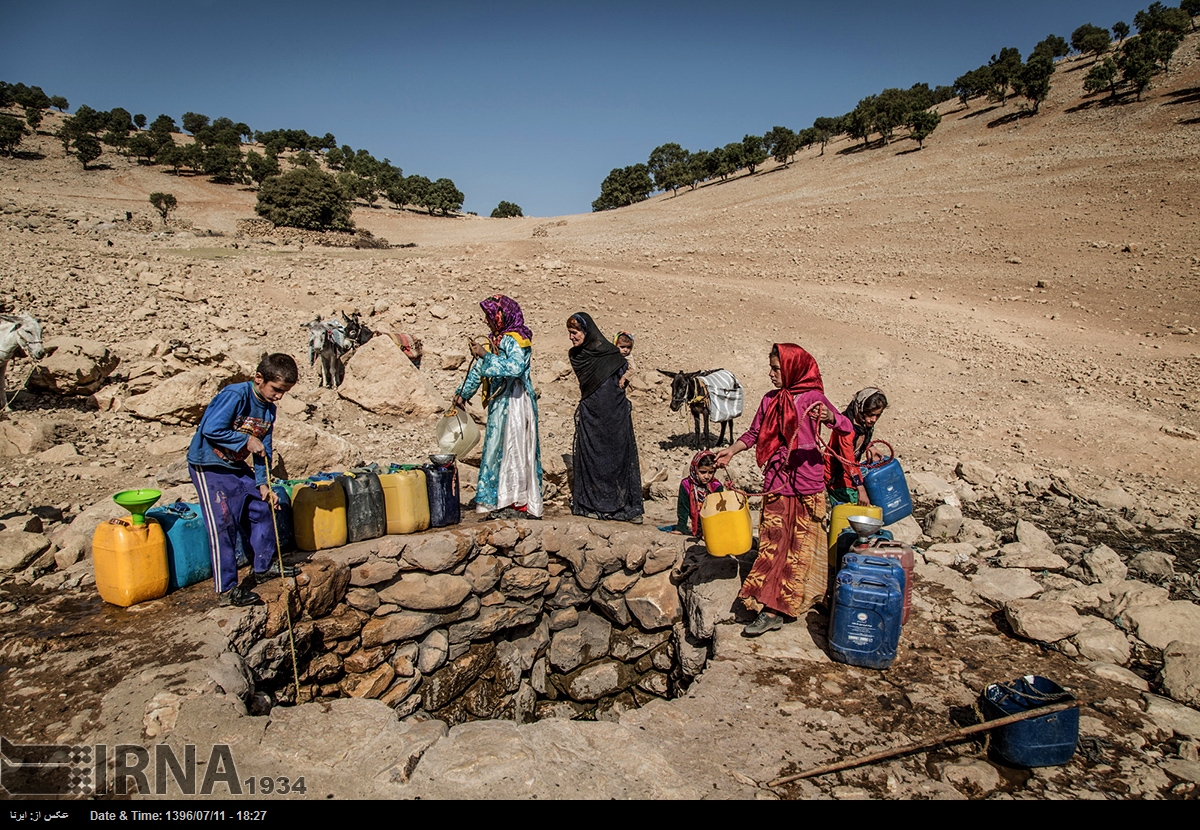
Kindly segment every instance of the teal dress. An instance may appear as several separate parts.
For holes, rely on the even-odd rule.
[[[542,513],[542,473],[537,423],[537,403],[531,379],[531,344],[515,333],[508,333],[500,338],[498,354],[488,353],[476,360],[456,394],[469,401],[486,379],[489,387],[487,398],[488,417],[476,494],[477,511],[482,513],[510,506],[525,508],[529,514],[540,517]]]

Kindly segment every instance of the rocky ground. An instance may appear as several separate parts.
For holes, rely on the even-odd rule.
[[[609,335],[626,328],[637,335],[632,401],[645,480],[663,476],[647,506],[649,521],[672,522],[674,486],[690,459],[690,420],[667,409],[666,369],[730,368],[746,386],[748,416],[768,386],[765,357],[772,341],[798,341],[818,357],[830,397],[842,402],[866,384],[883,387],[892,403],[877,432],[894,446],[920,499],[918,517],[959,510],[1000,534],[988,540],[945,533],[962,548],[939,554],[928,525],[911,538],[926,550],[919,608],[896,666],[884,675],[831,665],[801,625],[750,643],[719,636],[715,663],[687,698],[635,727],[690,787],[714,753],[680,749],[720,731],[765,737],[752,765],[730,771],[715,789],[667,791],[720,797],[767,792],[750,784],[892,740],[952,728],[949,715],[987,683],[1034,671],[1050,674],[1092,702],[1088,732],[1111,749],[1018,781],[961,759],[984,783],[961,786],[931,758],[850,774],[819,790],[830,795],[1081,795],[1079,765],[1089,764],[1086,790],[1110,796],[1193,797],[1196,732],[1164,726],[1140,693],[1162,693],[1169,641],[1147,642],[1114,591],[1132,576],[1165,592],[1134,591],[1150,607],[1195,602],[1200,520],[1196,333],[1200,325],[1200,259],[1197,255],[1197,41],[1190,37],[1143,102],[1109,106],[1080,94],[1086,60],[1063,63],[1040,115],[1014,119],[1014,106],[944,104],[942,124],[919,153],[907,141],[864,149],[844,139],[781,166],[608,213],[545,219],[434,218],[383,207],[356,209],[357,225],[399,247],[382,250],[330,249],[300,235],[239,236],[238,221],[253,218],[254,192],[143,168],[110,153],[86,173],[46,134],[25,141],[21,158],[0,159],[0,290],[7,308],[37,315],[55,352],[37,368],[21,358],[9,366],[9,389],[30,378],[0,432],[0,550],[6,638],[0,732],[25,738],[85,737],[99,723],[102,692],[142,668],[179,663],[188,639],[161,646],[174,618],[201,613],[207,593],[182,592],[148,614],[104,608],[88,586],[88,540],[96,522],[117,514],[108,497],[121,488],[186,485],[181,455],[202,406],[222,383],[246,377],[263,350],[305,355],[307,321],[356,308],[375,330],[413,333],[427,345],[420,372],[374,341],[351,360],[341,393],[319,389],[313,368],[283,403],[277,441],[282,476],[356,463],[419,460],[434,449],[433,424],[466,368],[467,338],[485,333],[477,301],[499,290],[518,299],[535,334],[535,373],[551,514],[563,514],[576,388],[566,361],[565,317],[587,309]],[[1117,679],[1095,670],[1077,637],[1021,636],[1010,619],[1016,596],[952,595],[991,571],[1026,570],[1042,594],[1120,632],[1130,649]],[[1004,559],[1023,519],[1051,535],[1035,560]],[[146,201],[156,189],[175,193],[181,208],[166,229]],[[1132,574],[1095,573],[1087,562],[1102,542]],[[759,480],[746,454],[732,471],[752,489]],[[938,679],[915,706],[910,689],[931,673]],[[810,749],[787,759],[786,742]],[[650,794],[620,787],[595,794]],[[784,795],[817,794],[799,784]]]

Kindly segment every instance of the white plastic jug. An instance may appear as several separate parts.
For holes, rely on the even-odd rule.
[[[458,458],[462,458],[473,449],[480,439],[480,430],[469,415],[455,408],[450,408],[438,422],[435,432],[439,448],[442,452],[454,454]]]

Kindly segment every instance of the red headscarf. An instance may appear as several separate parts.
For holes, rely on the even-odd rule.
[[[706,484],[700,481],[699,474],[699,468],[703,465],[715,466],[715,453],[710,450],[703,450],[694,454],[689,471],[689,476],[682,483],[689,496],[690,530],[693,536],[700,536],[700,511],[704,501],[709,493],[718,492],[724,489],[722,484],[713,478]]]
[[[803,348],[795,344],[776,344],[780,362],[782,387],[768,406],[764,416],[756,446],[756,460],[761,468],[782,447],[795,450],[799,429],[799,421],[796,411],[795,396],[814,389],[824,392],[819,368],[814,358]]]

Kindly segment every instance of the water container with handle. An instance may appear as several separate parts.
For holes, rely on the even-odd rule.
[[[346,497],[347,543],[353,543],[379,537],[386,533],[385,497],[378,476],[368,469],[354,469],[340,476],[336,480],[343,489]]]
[[[901,630],[903,590],[894,578],[881,574],[856,572],[844,568],[838,575],[833,595],[833,605],[829,628],[829,654],[835,661],[866,668],[887,669],[895,659]]]
[[[742,555],[751,549],[753,542],[748,494],[735,488],[726,469],[727,480],[725,489],[708,495],[703,501],[700,512],[700,521],[706,547],[711,555],[720,557]]]
[[[293,516],[296,547],[303,551],[314,551],[343,546],[347,541],[346,506],[345,491],[336,481],[326,480],[299,485],[293,491]]]
[[[1040,767],[1067,764],[1077,750],[1080,714],[1078,707],[1066,710],[1021,721],[998,728],[992,732],[991,749],[1002,760],[1018,767]],[[980,711],[985,720],[994,720],[1060,702],[1071,701],[1076,698],[1054,681],[1040,676],[1029,675],[1004,683],[994,683],[985,688],[980,704]]]
[[[169,574],[169,590],[173,591],[211,578],[213,573],[210,543],[206,525],[199,505],[179,501],[173,504],[152,508],[146,512],[146,516],[155,520],[163,528],[166,538],[166,549]]]
[[[831,573],[835,573],[840,567],[838,545],[838,539],[843,530],[850,527],[848,519],[852,516],[861,515],[868,516],[879,519],[883,519],[883,509],[876,505],[861,505],[849,503],[836,505],[832,508],[828,538],[829,565]],[[843,549],[841,556],[845,553]]]
[[[406,469],[401,465],[392,465],[391,472],[380,475],[379,479],[383,492],[385,503],[386,529],[388,534],[407,534],[426,530],[430,525],[430,509],[425,472],[418,468]]]
[[[480,438],[480,430],[468,413],[456,408],[450,408],[436,424],[435,435],[441,452],[450,453],[461,459],[474,448]]]
[[[153,519],[136,524],[133,515],[99,524],[93,534],[93,561],[97,590],[104,601],[122,607],[127,607],[141,602],[160,598],[166,595],[169,583],[166,538],[161,526]]]
[[[871,503],[883,509],[883,520],[885,525],[890,525],[912,514],[913,508],[910,492],[902,469],[890,445],[881,441],[875,441],[872,445],[881,444],[889,450],[889,457],[877,461],[861,464],[864,485]]]
[[[431,527],[443,527],[459,523],[461,518],[460,490],[456,464],[452,460],[448,465],[436,464],[424,465],[422,468],[425,474]]]

